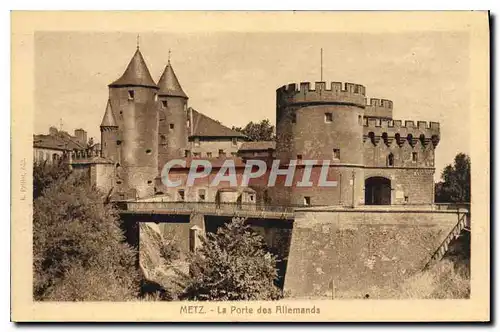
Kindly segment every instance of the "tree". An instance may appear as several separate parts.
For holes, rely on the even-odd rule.
[[[53,163],[48,163],[47,161],[35,162],[33,169],[33,199],[35,199],[41,195],[42,195],[44,189],[49,186],[58,179],[68,177],[71,171],[68,165],[63,159],[59,159]]]
[[[447,165],[444,169],[441,176],[443,180],[436,184],[436,202],[470,202],[470,168],[471,164],[469,156],[463,153],[460,153],[455,156],[453,165]]]
[[[206,238],[201,237],[202,246],[189,258],[190,264],[190,275],[184,275],[185,290],[179,299],[202,300],[206,301],[213,300],[227,301],[234,300],[271,300],[278,299],[281,295],[280,289],[274,284],[277,279],[276,256],[266,251],[264,239],[246,224],[244,218],[233,218],[232,222],[220,227],[216,233],[207,233]]]
[[[121,301],[135,298],[139,287],[135,265],[136,254],[124,241],[123,233],[120,227],[115,209],[110,205],[103,205],[103,195],[94,188],[89,186],[83,174],[73,173],[55,180],[43,190],[43,194],[34,200],[33,230],[34,300],[66,300],[73,301],[110,300]]]
[[[269,120],[265,119],[258,123],[249,122],[244,128],[238,127],[232,127],[233,130],[237,131],[242,133],[248,137],[253,141],[269,141],[274,140],[275,136],[274,135],[274,126],[271,125]]]

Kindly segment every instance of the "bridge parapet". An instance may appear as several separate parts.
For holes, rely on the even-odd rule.
[[[165,214],[186,214],[197,213],[215,215],[250,217],[268,218],[273,219],[293,219],[295,206],[278,206],[254,204],[222,203],[196,202],[173,202],[151,201],[127,201],[125,202],[120,202],[121,213],[133,213],[138,214],[142,213]]]

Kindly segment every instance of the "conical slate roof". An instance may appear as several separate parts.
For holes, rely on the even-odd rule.
[[[138,47],[135,53],[122,76],[120,78],[109,85],[110,87],[133,86],[138,86],[158,88],[153,80],[142,55]]]
[[[105,113],[100,126],[103,127],[116,127],[117,125],[112,111],[111,104],[110,100],[108,98],[108,100]]]
[[[174,96],[188,98],[181,86],[179,82],[169,61],[165,69],[158,82],[159,91],[158,95]]]

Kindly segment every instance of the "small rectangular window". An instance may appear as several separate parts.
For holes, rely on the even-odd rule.
[[[304,199],[304,205],[309,206],[311,205],[311,197],[307,196],[305,196]]]
[[[232,138],[232,144],[233,146],[237,146],[237,138]]]
[[[207,158],[212,158],[212,152],[207,152],[206,154]]]
[[[165,109],[168,105],[168,104],[167,100],[162,100],[162,105]]]
[[[128,99],[130,100],[134,100],[135,94],[134,90],[128,90]]]
[[[199,145],[200,147],[200,139],[199,138],[195,138],[194,141],[194,145],[198,147]]]
[[[325,122],[327,123],[331,123],[333,121],[333,117],[332,113],[325,113]]]
[[[178,190],[178,200],[180,201],[184,201],[185,199],[185,192],[182,188],[181,190]]]
[[[336,160],[340,160],[340,149],[335,149],[337,148],[333,149],[333,159]]]
[[[206,193],[205,189],[199,189],[198,194],[199,201],[205,201],[206,197]]]
[[[418,156],[417,152],[412,152],[412,160],[413,162],[417,162],[418,160]]]
[[[185,157],[190,157],[191,155],[191,151],[189,150],[185,150]]]
[[[297,160],[300,161],[302,160],[302,155],[300,154],[297,155]]]
[[[291,114],[291,121],[294,125],[295,124],[297,119],[296,114],[295,112]]]
[[[170,129],[174,129],[174,124],[172,123],[170,123],[169,126]]]
[[[224,157],[226,155],[223,149],[219,149],[218,154],[219,152],[219,157]]]

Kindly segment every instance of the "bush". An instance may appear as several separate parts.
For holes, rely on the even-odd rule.
[[[47,161],[35,162],[33,166],[33,200],[42,195],[44,189],[50,186],[54,182],[59,179],[68,177],[71,171],[68,164],[64,160],[60,160],[54,163],[47,163]]]
[[[73,301],[108,300],[123,300],[134,298],[138,289],[135,261],[136,254],[124,241],[123,233],[119,225],[116,211],[109,205],[103,205],[103,195],[95,189],[88,186],[84,175],[71,174],[66,177],[56,179],[43,190],[43,195],[34,200],[33,231],[34,281],[34,299],[39,300],[69,300]]]
[[[242,300],[274,300],[281,297],[281,291],[275,284],[278,276],[276,266],[276,257],[266,250],[264,239],[249,227],[242,218],[233,218],[232,222],[219,228],[217,233],[207,233],[206,238],[200,237],[202,245],[194,254],[189,257],[190,274],[184,277],[184,291],[179,297],[180,299],[199,300],[217,300],[221,301]]]
[[[180,258],[180,250],[178,246],[173,242],[164,243],[160,250],[160,254],[162,258],[167,262],[165,263],[171,263],[171,262]]]
[[[400,296],[401,298],[420,299],[460,299],[469,298],[470,294],[470,276],[467,270],[463,268],[457,268],[453,262],[448,260],[442,260],[434,265],[428,270],[417,274],[408,279],[402,286]]]

